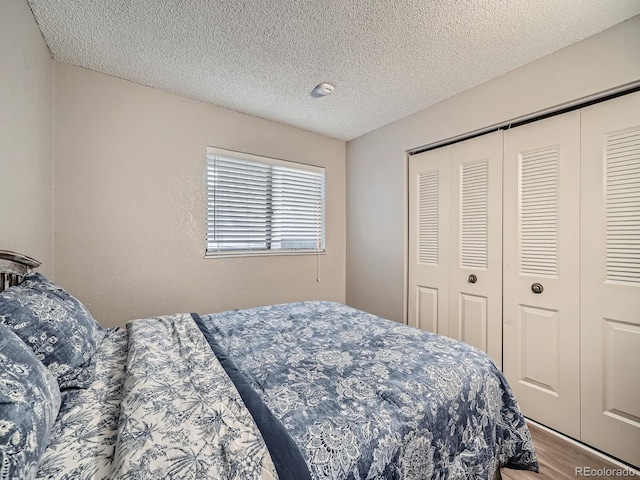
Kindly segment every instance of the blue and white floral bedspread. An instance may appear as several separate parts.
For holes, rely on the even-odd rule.
[[[304,302],[220,313],[201,317],[217,341],[291,435],[299,447],[313,478],[320,479],[456,479],[493,478],[498,468],[503,466],[537,471],[538,466],[531,438],[515,399],[501,372],[484,352],[461,342],[382,319],[340,304],[328,302]]]
[[[113,466],[112,479],[274,479],[278,477],[265,443],[249,411],[190,315],[175,315],[145,320],[136,320],[127,325],[129,333],[129,351]]]
[[[236,388],[193,319],[189,313],[130,321],[126,329],[109,329],[92,360],[96,366],[95,381],[86,389],[67,391],[38,471],[37,479],[75,480],[176,479],[272,480],[297,477],[279,475],[258,427]]]
[[[61,409],[53,426],[37,475],[38,480],[50,479],[63,480],[102,480],[110,477],[125,375],[124,369],[127,356],[127,332],[123,329],[109,329],[91,361],[95,364],[95,378],[88,389],[70,390],[63,394]]]
[[[339,304],[328,302],[305,302],[206,315],[181,314],[129,322],[126,329],[109,329],[94,357],[97,378],[89,388],[66,393],[38,473],[38,479],[305,479],[492,479],[500,466],[537,470],[537,462],[530,436],[514,398],[500,371],[484,353],[463,343],[385,320]]]

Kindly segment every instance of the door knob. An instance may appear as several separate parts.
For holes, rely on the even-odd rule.
[[[542,293],[544,289],[541,283],[533,283],[531,286],[531,290],[536,294],[540,294]]]
[[[470,274],[468,278],[468,282],[473,284],[477,282],[477,276],[474,274]]]

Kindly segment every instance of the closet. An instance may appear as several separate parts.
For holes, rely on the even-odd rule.
[[[499,367],[502,362],[502,265],[501,261],[502,213],[502,131],[420,154],[411,158],[409,167],[412,180],[409,184],[410,203],[409,207],[410,223],[410,263],[409,324],[414,326],[462,340],[489,353]]]
[[[580,178],[580,111],[574,111],[505,131],[504,138],[503,273],[504,277],[503,304],[503,351],[505,360],[503,370],[525,415],[575,438],[580,438]]]
[[[581,332],[581,403],[582,421],[581,440],[640,468],[640,92],[584,109],[581,120],[582,159],[581,164]]]
[[[552,117],[413,155],[409,161],[409,324],[463,340],[487,351],[503,370],[526,416],[636,466],[640,465],[640,91]]]

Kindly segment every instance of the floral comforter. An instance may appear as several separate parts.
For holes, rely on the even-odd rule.
[[[538,466],[531,438],[515,399],[503,375],[487,355],[475,348],[458,341],[379,318],[340,304],[328,302],[304,302],[220,313],[201,317],[221,347],[236,363],[253,388],[282,423],[298,445],[314,479],[457,479],[492,479],[502,466],[537,471]]]
[[[131,321],[125,330],[109,330],[96,356],[96,380],[88,389],[68,392],[56,421],[38,473],[38,479],[235,479],[239,480],[301,478],[285,463],[290,452],[278,450],[290,437],[281,442],[276,436],[274,446],[267,445],[253,417],[259,415],[249,409],[191,315],[181,314]],[[300,460],[307,477],[307,466]],[[263,407],[265,416],[271,414]]]
[[[500,371],[484,353],[460,342],[375,317],[343,305],[327,302],[304,302],[208,315],[183,314],[131,321],[125,329],[109,329],[95,356],[96,378],[90,388],[66,392],[38,473],[38,479],[361,479],[447,479],[494,478],[500,467],[538,470],[530,435],[514,398]]]

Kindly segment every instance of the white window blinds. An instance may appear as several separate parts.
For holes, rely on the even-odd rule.
[[[325,174],[323,168],[218,149],[208,147],[207,152],[207,212],[206,249],[208,255],[216,255],[270,253],[312,253],[323,252],[325,247]]]

